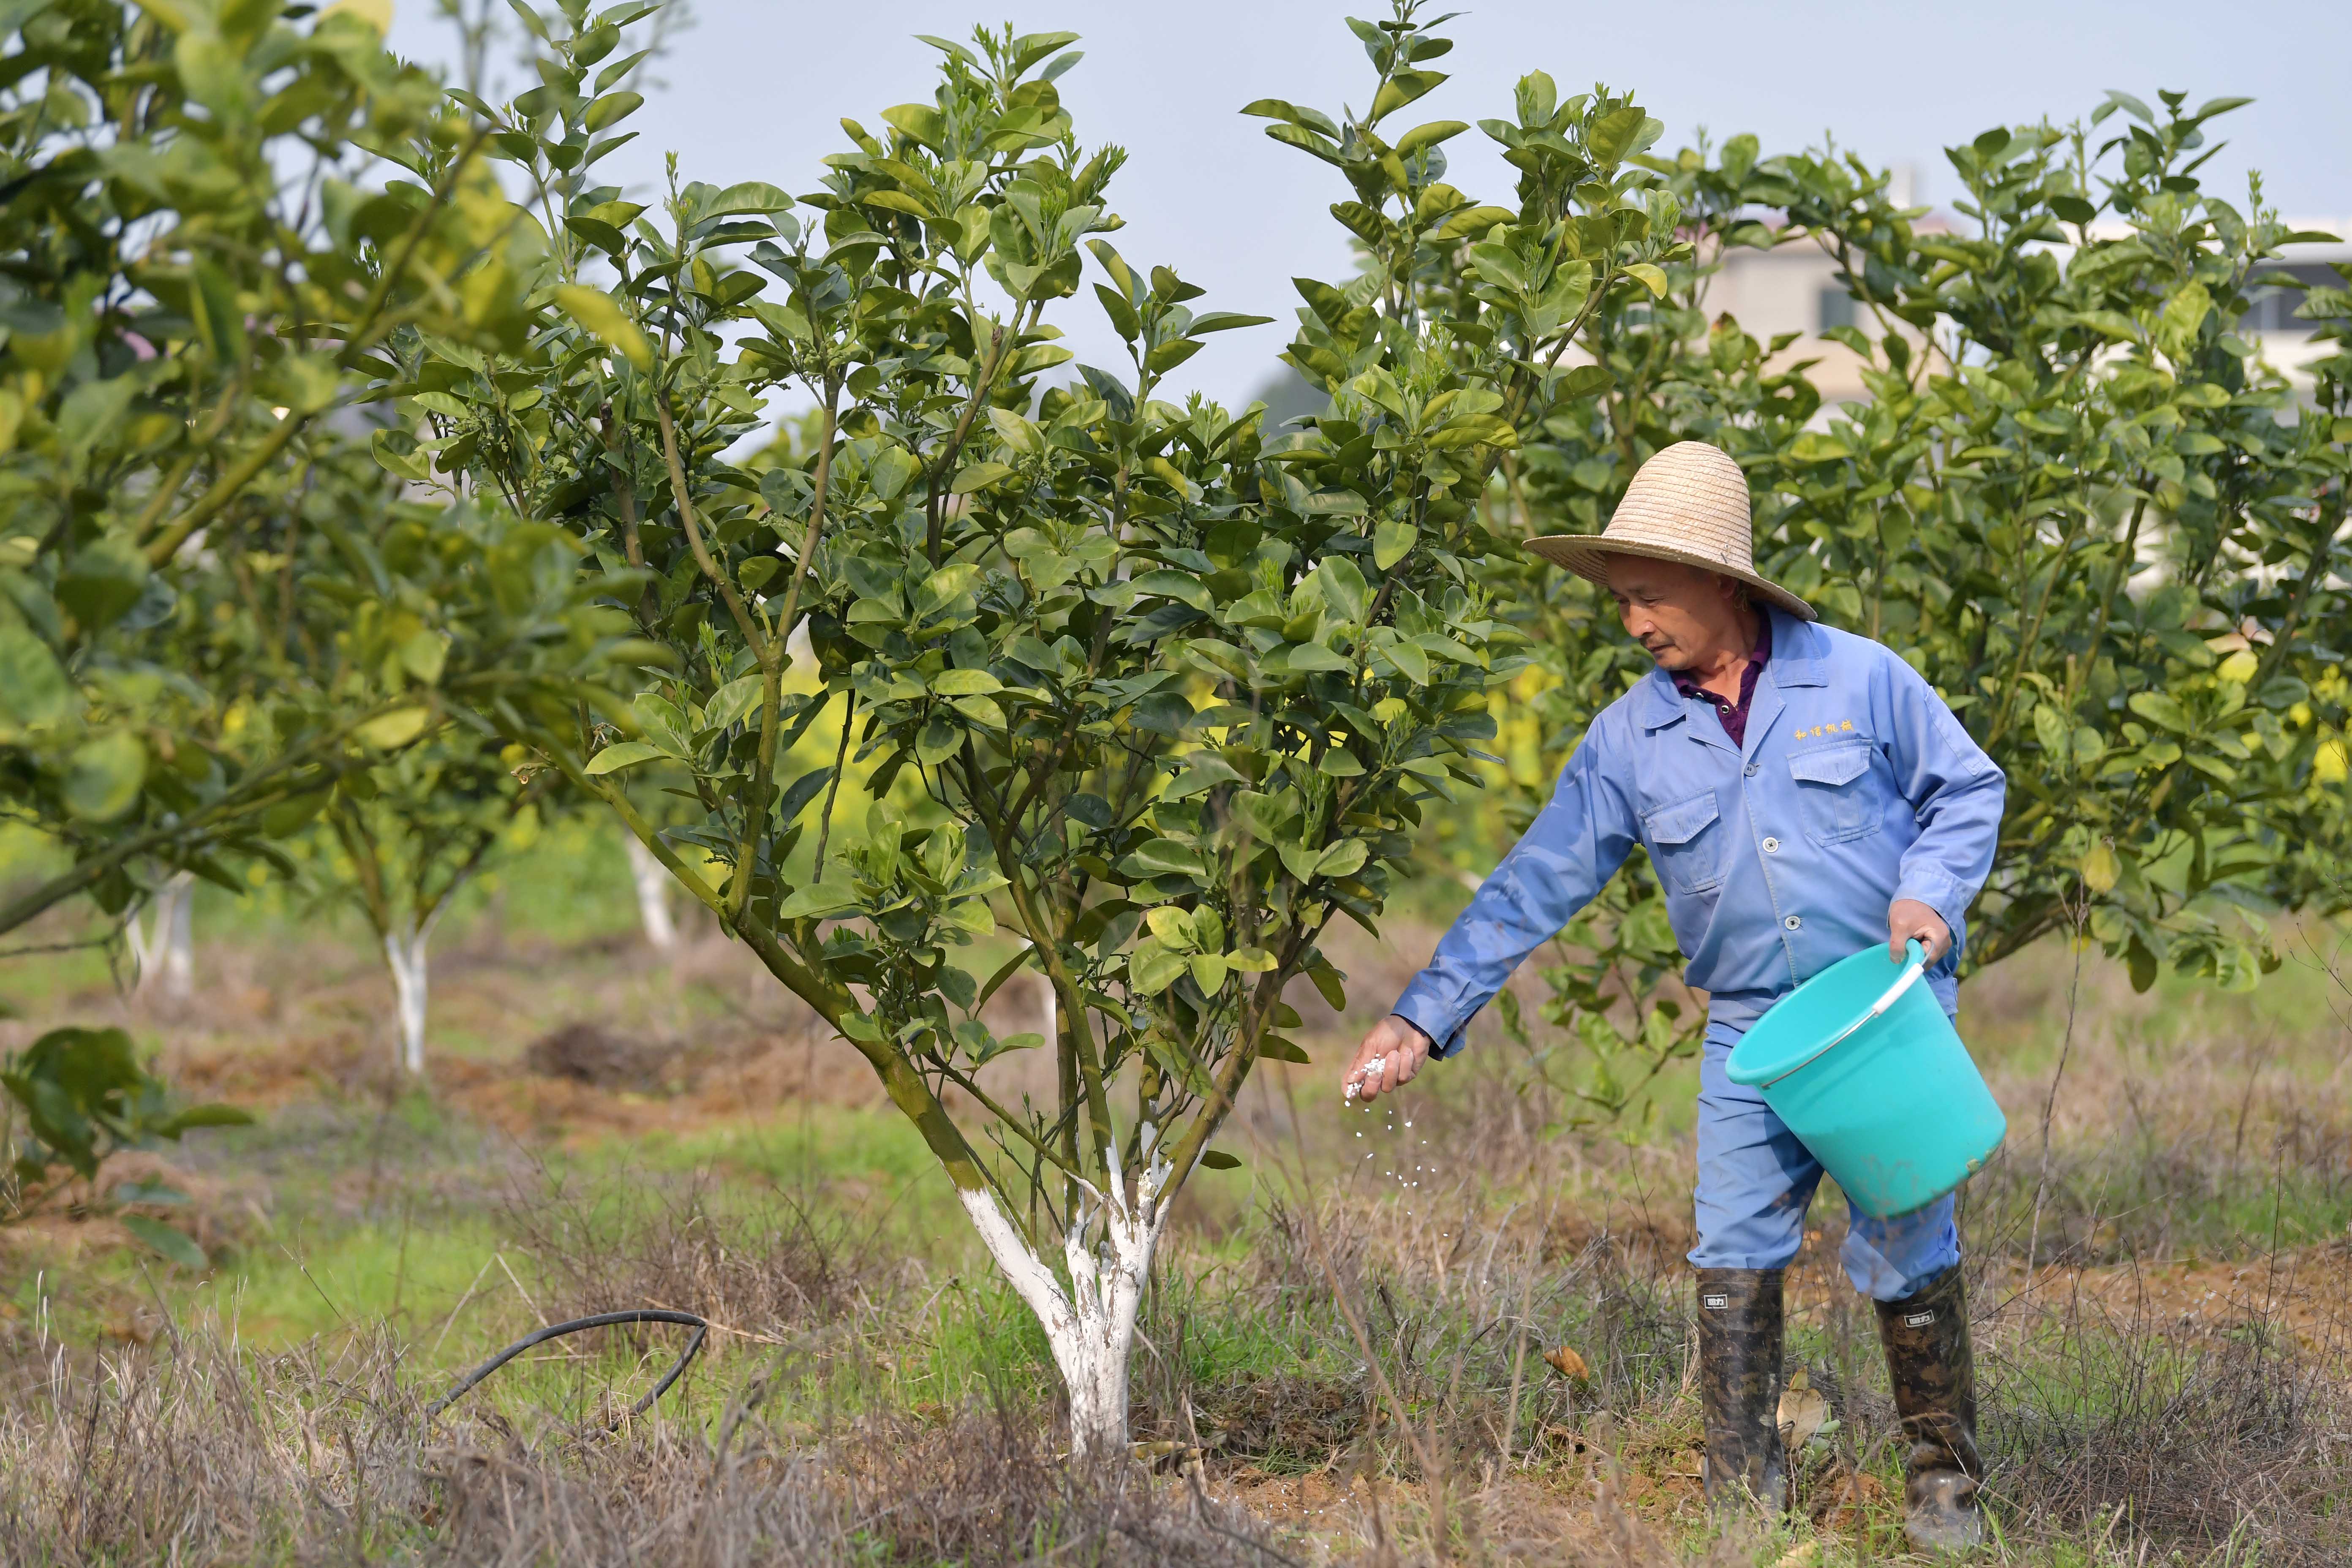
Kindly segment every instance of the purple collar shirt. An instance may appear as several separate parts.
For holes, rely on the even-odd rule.
[[[1685,700],[1702,702],[1715,710],[1726,735],[1735,748],[1744,746],[1746,728],[1759,675],[1770,658],[1772,642],[1769,614],[1758,610],[1759,627],[1754,648],[1742,672],[1737,702],[1728,701],[1704,688],[1696,675],[1686,671],[1671,672],[1672,684]]]

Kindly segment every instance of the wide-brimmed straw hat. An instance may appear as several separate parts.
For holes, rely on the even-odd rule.
[[[1797,595],[1759,575],[1754,567],[1752,519],[1748,487],[1738,464],[1723,450],[1702,442],[1685,441],[1662,449],[1641,466],[1601,535],[1548,535],[1528,540],[1525,548],[1606,587],[1609,556],[1630,555],[1687,564],[1735,578],[1774,605],[1806,621],[1817,619],[1815,611]]]

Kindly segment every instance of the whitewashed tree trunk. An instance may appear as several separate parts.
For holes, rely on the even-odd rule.
[[[1070,1401],[1071,1451],[1074,1458],[1121,1453],[1127,1447],[1129,1359],[1139,1306],[1167,1211],[1159,1199],[1171,1175],[1171,1167],[1154,1160],[1154,1131],[1147,1126],[1142,1148],[1147,1167],[1135,1180],[1132,1198],[1122,1195],[1127,1184],[1115,1167],[1108,1193],[1086,1185],[1084,1202],[1064,1240],[1065,1261],[1072,1286],[1067,1290],[983,1187],[958,1194],[990,1255],[1042,1324]]]
[[[176,999],[186,998],[193,991],[192,907],[194,878],[184,869],[166,880],[152,895],[147,913],[152,916],[152,932],[143,917],[133,915],[126,931],[138,973],[138,988],[144,992],[160,986],[164,994]]]
[[[403,923],[385,934],[383,943],[395,990],[398,1061],[401,1069],[414,1079],[424,1076],[429,975],[428,943],[441,910],[437,909],[420,924]]]
[[[667,900],[671,875],[652,852],[632,833],[625,841],[645,935],[651,947],[665,952],[675,950],[678,933]]]

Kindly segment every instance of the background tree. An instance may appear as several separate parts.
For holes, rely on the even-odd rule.
[[[0,932],[87,896],[114,920],[185,871],[241,890],[255,866],[288,868],[277,845],[348,769],[370,766],[471,706],[606,701],[599,674],[627,623],[583,591],[565,535],[498,510],[411,503],[353,435],[390,336],[429,331],[457,354],[495,347],[522,329],[530,253],[481,155],[487,127],[387,52],[367,11],[346,5],[304,22],[248,0],[45,0],[7,10],[8,68],[0,86],[0,811],[54,847],[48,873],[0,900]],[[37,1042],[0,1076],[49,1151],[102,1152],[133,1135],[120,1105],[151,1099],[105,1031],[63,1030]],[[121,1136],[83,1137],[111,1115]]]
[[[194,987],[193,906],[195,878],[192,872],[178,871],[166,878],[151,893],[142,906],[127,912],[124,932],[131,951],[138,987],[142,992],[156,990],[176,1000],[191,995]]]
[[[353,908],[365,919],[384,957],[395,994],[396,1065],[415,1079],[425,1075],[430,938],[461,890],[491,863],[501,847],[536,828],[562,778],[545,771],[528,778],[516,771],[526,760],[468,729],[452,725],[370,769],[346,771],[322,804],[318,832],[331,851],[321,856],[320,894]]]

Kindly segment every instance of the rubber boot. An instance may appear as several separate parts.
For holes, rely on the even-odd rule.
[[[1706,1429],[1705,1493],[1711,1506],[1722,1508],[1751,1499],[1776,1515],[1786,1507],[1785,1463],[1778,1415],[1783,1342],[1783,1270],[1698,1269],[1700,1371]]]
[[[1895,1301],[1877,1303],[1878,1322],[1902,1428],[1910,1445],[1906,1458],[1906,1531],[1912,1547],[1924,1552],[1959,1552],[1982,1545],[1987,1531],[1977,1496],[1983,1471],[1975,1439],[1976,1399],[1969,1321],[1961,1270],[1957,1264],[1914,1294]]]

